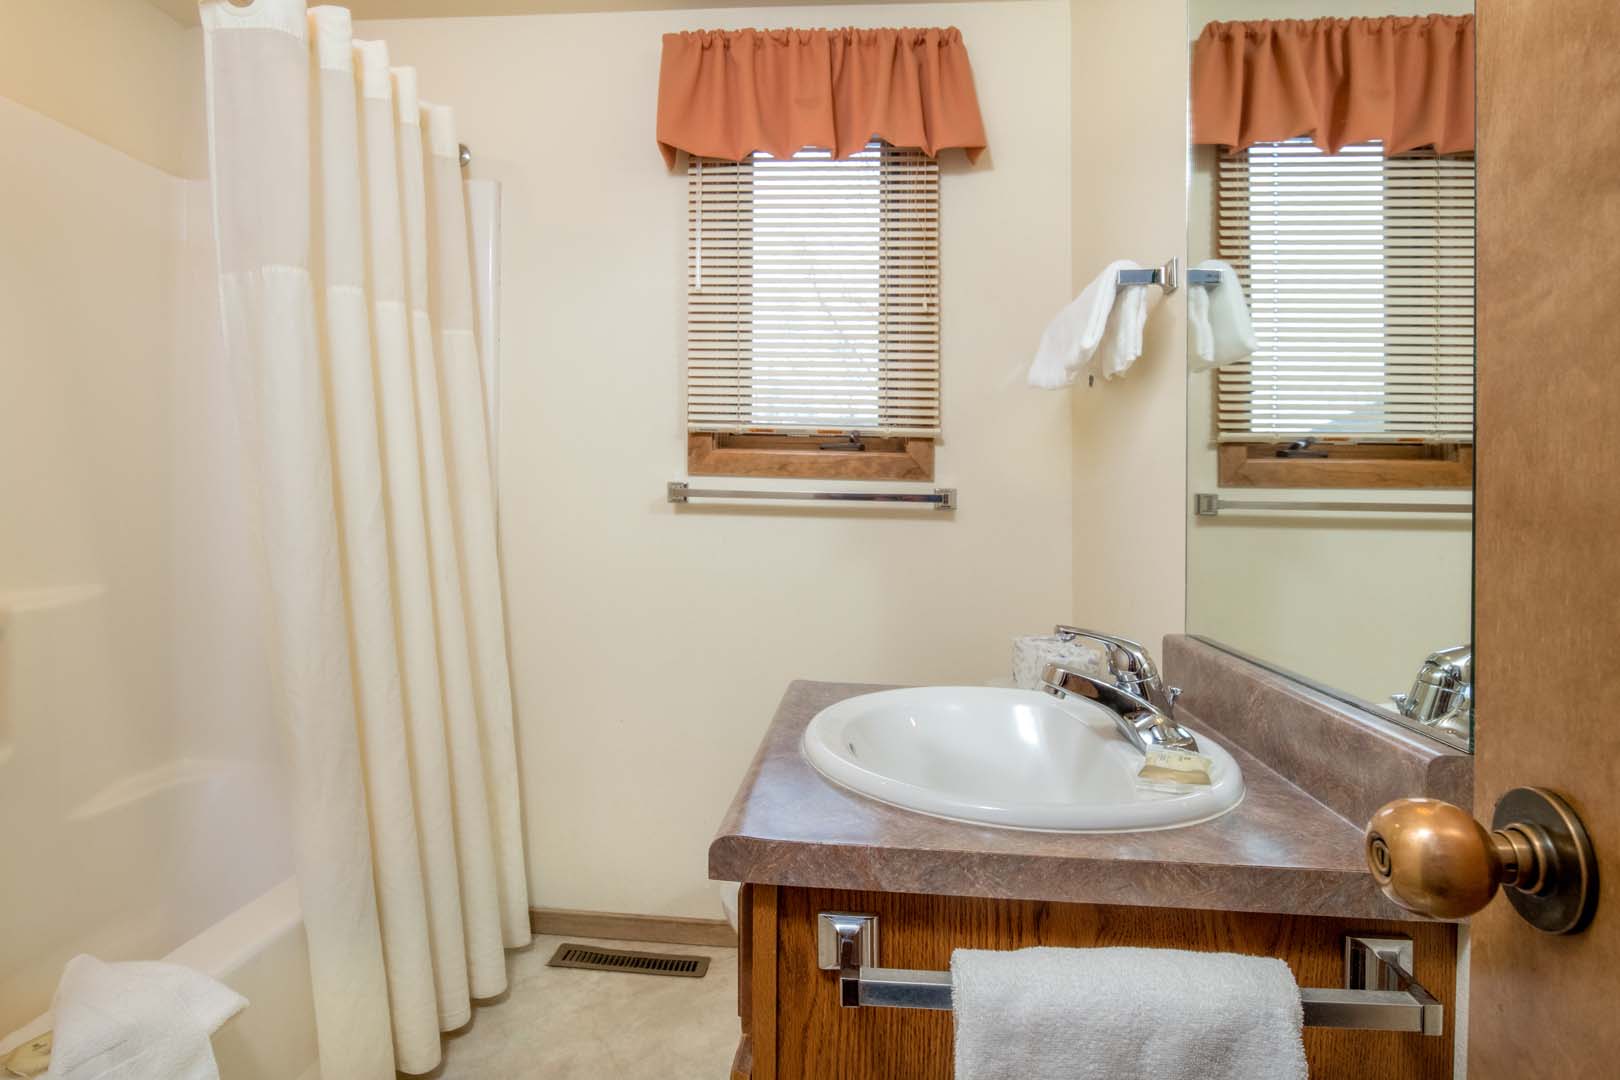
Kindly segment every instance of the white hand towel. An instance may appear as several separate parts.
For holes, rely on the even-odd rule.
[[[1240,279],[1230,265],[1222,261],[1211,259],[1199,264],[1198,268],[1220,272],[1221,282],[1214,287],[1198,286],[1190,287],[1188,315],[1193,345],[1189,358],[1191,368],[1197,372],[1247,358],[1257,347]]]
[[[179,965],[151,962],[105,964],[91,956],[79,955],[67,964],[53,1001],[54,1045],[47,1080],[220,1080],[209,1035],[247,1005],[247,1000],[208,976]]]
[[[1092,359],[1103,339],[1108,322],[1116,301],[1118,272],[1123,269],[1138,269],[1138,264],[1128,260],[1118,260],[1109,264],[1081,292],[1078,297],[1062,309],[1046,328],[1027,377],[1030,386],[1043,389],[1059,389],[1071,385]]]
[[[1210,295],[1213,290],[1206,286],[1189,286],[1187,301],[1188,306],[1189,368],[1194,371],[1204,370],[1211,366],[1213,359],[1213,333],[1210,323]]]
[[[1131,285],[1120,288],[1104,333],[1104,339],[1099,351],[1097,365],[1104,379],[1110,379],[1123,374],[1142,354],[1148,299],[1148,286]]]
[[[1060,949],[1030,948],[1011,952],[958,950],[951,959],[955,1028],[955,1077],[959,1080],[1306,1080],[1307,1070],[1301,1038],[1302,1008],[1297,987],[1286,963],[1270,958],[1143,948]]]

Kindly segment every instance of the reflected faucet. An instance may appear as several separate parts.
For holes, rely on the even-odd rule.
[[[1198,745],[1194,735],[1174,720],[1174,706],[1181,689],[1165,685],[1145,647],[1131,639],[1058,624],[1053,631],[1064,640],[1083,638],[1104,646],[1111,683],[1059,663],[1047,665],[1042,674],[1042,690],[1061,699],[1075,696],[1098,702],[1110,711],[1123,738],[1144,756],[1151,747],[1197,751]]]
[[[1471,643],[1433,652],[1425,660],[1419,670],[1409,693],[1392,695],[1391,700],[1401,715],[1423,726],[1466,735],[1470,733],[1472,725],[1472,652]]]

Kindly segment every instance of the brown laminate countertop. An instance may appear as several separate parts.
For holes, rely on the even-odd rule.
[[[838,700],[890,687],[798,681],[790,685],[709,851],[709,875],[715,879],[802,887],[1364,918],[1414,919],[1380,896],[1363,862],[1361,829],[1317,801],[1237,745],[1216,736],[1242,767],[1248,794],[1238,808],[1210,822],[1171,830],[1100,834],[1061,833],[982,826],[937,818],[871,800],[824,779],[802,755],[799,742],[812,716]],[[1196,717],[1181,715],[1190,729],[1202,733]]]

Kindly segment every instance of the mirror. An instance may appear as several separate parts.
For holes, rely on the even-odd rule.
[[[1472,3],[1452,0],[1189,0],[1192,79],[1188,257],[1188,632],[1455,746],[1472,747],[1472,563],[1474,208]]]

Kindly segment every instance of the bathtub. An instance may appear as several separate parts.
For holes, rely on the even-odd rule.
[[[307,947],[295,880],[288,879],[179,946],[163,959],[212,974],[248,999],[249,1007],[226,1024],[212,1039],[222,1080],[320,1080]],[[42,1016],[0,1041],[0,1056],[50,1027],[50,1016]]]

